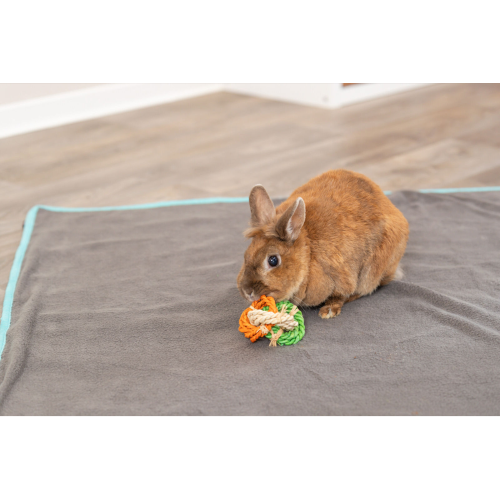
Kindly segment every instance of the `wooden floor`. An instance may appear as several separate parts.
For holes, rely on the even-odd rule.
[[[220,196],[247,196],[252,185],[262,183],[272,196],[284,196],[311,177],[331,168],[345,168],[365,173],[387,190],[444,187],[500,185],[500,84],[446,84],[432,86],[335,110],[325,110],[227,93],[219,93],[0,140],[0,305],[3,297],[14,254],[20,240],[22,223],[28,209],[35,204],[70,206],[97,206],[142,203],[173,199]]]

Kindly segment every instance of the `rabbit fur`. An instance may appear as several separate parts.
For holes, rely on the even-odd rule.
[[[370,294],[379,287],[401,277],[399,263],[405,251],[409,233],[408,221],[377,185],[364,175],[346,170],[330,170],[312,179],[294,191],[289,198],[276,208],[263,186],[257,185],[251,191],[249,199],[251,215],[250,226],[244,234],[252,240],[244,255],[244,261],[237,278],[237,285],[241,295],[252,302],[264,294],[274,297],[276,301],[288,300],[299,306],[321,306],[318,314],[325,319],[337,316],[345,303]]]

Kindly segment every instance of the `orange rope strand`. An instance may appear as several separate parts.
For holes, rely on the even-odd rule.
[[[245,334],[245,337],[254,342],[268,334],[268,333],[274,325],[263,325],[258,327],[251,324],[248,318],[248,312],[253,309],[261,309],[266,306],[268,306],[270,311],[276,313],[278,312],[274,298],[262,295],[259,300],[253,302],[252,305],[243,312],[240,318],[239,325],[239,331]]]

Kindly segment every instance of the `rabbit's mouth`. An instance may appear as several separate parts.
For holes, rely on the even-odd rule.
[[[259,298],[263,295],[274,298],[276,302],[286,299],[281,298],[281,293],[276,290],[261,290],[257,291],[253,290],[246,290],[242,288],[240,290],[245,299],[251,302],[261,299]]]

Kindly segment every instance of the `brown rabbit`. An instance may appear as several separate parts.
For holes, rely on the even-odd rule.
[[[298,305],[313,306],[323,304],[318,313],[324,319],[338,316],[344,304],[372,292],[402,275],[398,266],[406,248],[409,232],[408,222],[377,185],[364,175],[344,170],[331,170],[312,179],[298,189],[276,209],[263,186],[257,185],[251,191],[249,200],[251,212],[250,228],[243,234],[253,239],[245,253],[243,265],[237,278],[237,284],[241,294],[252,302],[263,294],[271,296],[278,300],[289,300]]]

